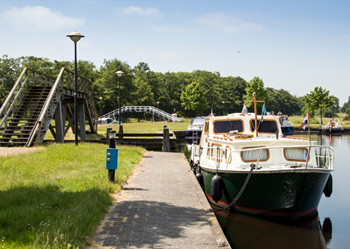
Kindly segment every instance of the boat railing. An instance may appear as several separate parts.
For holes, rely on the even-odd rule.
[[[225,148],[224,149],[220,146],[206,146],[204,147],[196,145],[192,145],[192,157],[199,161],[203,159],[207,161],[214,161],[216,167],[220,168],[223,166],[227,168],[231,164],[235,162],[234,157],[246,163],[254,163],[256,168],[261,168],[263,163],[263,165],[279,166],[275,164],[271,165],[271,161],[269,161],[270,155],[276,155],[275,150],[280,150],[282,154],[281,158],[284,158],[283,163],[281,159],[281,165],[289,166],[293,168],[316,168],[314,167],[333,170],[334,160],[334,150],[332,146],[320,145],[314,145],[302,146],[298,145],[280,146],[270,146],[250,148],[244,148],[236,150],[232,150]],[[294,159],[286,159],[286,149],[301,149],[305,154],[298,158]],[[251,158],[248,160],[243,160],[242,156],[246,151]],[[314,157],[310,157],[310,154],[315,155]],[[207,152],[203,155],[204,150]]]

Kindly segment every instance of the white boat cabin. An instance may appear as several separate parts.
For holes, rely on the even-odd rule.
[[[278,116],[264,115],[262,120],[259,114],[255,120],[255,113],[250,113],[244,116],[240,113],[235,113],[227,116],[207,117],[203,127],[200,145],[193,145],[192,150],[192,160],[200,163],[202,167],[215,170],[250,170],[252,162],[261,171],[268,170],[297,169],[304,168],[333,169],[333,148],[328,146],[319,146],[309,142],[308,138],[294,137],[284,137],[282,133],[281,126]],[[258,126],[258,132],[255,131],[255,126]]]

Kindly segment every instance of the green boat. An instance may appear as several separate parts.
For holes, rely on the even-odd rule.
[[[332,177],[334,153],[331,146],[316,145],[307,138],[293,137],[285,137],[282,132],[278,116],[268,115],[261,116],[254,113],[235,113],[227,116],[207,117],[205,121],[199,145],[192,145],[191,156],[191,164],[202,187],[209,201],[219,207],[240,212],[265,216],[276,216],[291,219],[296,219],[314,215],[317,211],[318,205],[323,193],[328,197],[332,194]]]

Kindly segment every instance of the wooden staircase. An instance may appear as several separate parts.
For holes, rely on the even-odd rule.
[[[42,108],[51,89],[47,87],[37,86],[32,86],[24,95],[21,102],[19,104],[15,109],[7,127],[2,131],[0,133],[0,146],[25,146],[32,130],[40,114]]]
[[[49,129],[57,142],[64,142],[64,137],[70,127],[73,127],[74,121],[71,109],[74,94],[73,87],[73,73],[62,68],[56,80],[47,76],[25,68],[4,103],[0,110],[0,146],[30,146],[36,143],[40,145],[43,141],[46,133]],[[80,105],[80,123],[82,124],[79,130],[81,141],[85,141],[85,115],[89,124],[91,133],[96,133],[97,129],[97,113],[91,90],[91,86],[86,80],[80,79],[81,86],[78,90],[79,101],[84,104]],[[55,119],[55,125],[50,124],[53,119]],[[21,81],[26,76],[24,82]]]

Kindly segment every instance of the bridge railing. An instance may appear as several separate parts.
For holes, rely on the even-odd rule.
[[[27,76],[22,84],[22,79],[25,74],[28,68],[24,68],[9,94],[0,109],[0,118],[2,117],[0,124],[0,130],[4,124],[5,128],[7,127],[7,120],[9,116],[13,110],[15,106],[16,101],[21,97],[23,89],[24,89],[28,80]],[[16,96],[14,96],[15,94],[16,92]],[[3,118],[2,116],[4,114]]]
[[[173,116],[170,114],[158,108],[151,106],[124,106],[122,107],[121,108],[121,113],[128,112],[144,112],[149,113],[153,115],[157,115],[169,121],[174,122],[179,122],[182,120],[178,118]],[[101,116],[99,117],[102,118],[113,118],[118,116],[119,114],[119,109],[116,109],[112,111]]]

